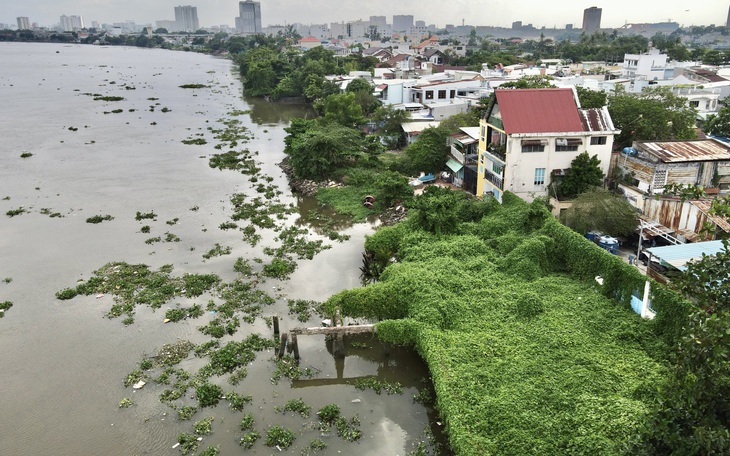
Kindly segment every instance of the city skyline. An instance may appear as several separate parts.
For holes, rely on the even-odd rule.
[[[513,21],[517,21],[537,27],[562,28],[568,23],[580,29],[584,9],[595,6],[602,9],[601,27],[606,28],[617,28],[626,23],[649,23],[673,21],[683,26],[698,25],[725,25],[729,1],[711,0],[703,2],[700,7],[678,0],[637,2],[626,0],[616,0],[610,3],[591,0],[555,5],[542,9],[545,4],[536,0],[495,0],[489,4],[476,0],[458,0],[448,3],[451,9],[440,6],[424,11],[422,3],[411,0],[400,1],[396,8],[389,2],[375,0],[365,3],[345,3],[329,0],[313,0],[304,4],[294,0],[268,0],[261,3],[262,26],[297,23],[317,24],[359,20],[367,20],[371,16],[385,16],[392,25],[393,15],[413,15],[415,20],[421,20],[441,28],[448,24],[482,26],[510,27]],[[200,27],[222,25],[233,26],[238,15],[238,0],[204,0],[160,3],[140,0],[129,0],[123,3],[100,3],[96,0],[62,0],[50,3],[46,0],[28,0],[21,2],[0,1],[4,3],[0,23],[15,24],[17,17],[28,17],[31,23],[47,26],[58,24],[60,16],[66,14],[81,14],[89,24],[93,21],[104,23],[122,22],[126,20],[154,24],[157,20],[174,20],[174,7],[189,4],[197,8]]]

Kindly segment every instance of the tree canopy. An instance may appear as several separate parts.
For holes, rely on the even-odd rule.
[[[604,175],[600,167],[600,161],[595,154],[592,158],[587,152],[583,152],[576,157],[571,163],[571,165],[564,176],[555,181],[557,194],[561,198],[571,198],[600,186],[603,184]],[[557,179],[554,175],[552,179]]]
[[[686,99],[674,94],[669,87],[659,86],[652,86],[644,89],[640,94],[630,94],[625,92],[622,87],[608,97],[610,114],[614,124],[621,132],[615,139],[616,146],[621,147],[630,146],[634,140],[678,140],[693,139],[697,136],[694,130],[696,123],[696,109],[687,105]]]

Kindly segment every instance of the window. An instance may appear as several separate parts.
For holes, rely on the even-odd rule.
[[[557,138],[556,143],[555,150],[559,152],[562,151],[578,151],[578,146],[582,144],[582,140],[573,138],[569,139],[561,138]]]
[[[522,152],[544,152],[545,146],[541,144],[537,145],[527,145],[523,144],[522,147]]]
[[[438,99],[446,99],[446,90],[439,90],[438,93]]]
[[[481,141],[484,142],[486,141],[486,128],[487,127],[483,126],[481,128]]]
[[[498,163],[492,163],[492,171],[496,174],[500,176],[502,176],[502,174],[504,167],[501,165],[496,164]]]
[[[603,145],[607,144],[607,137],[605,136],[599,136],[595,137],[591,137],[590,142],[591,145]]]
[[[456,91],[455,90],[451,90],[450,93],[450,98],[454,99],[456,95]]]
[[[425,94],[425,98],[428,99],[433,99],[434,94],[433,91],[426,91]]]
[[[697,100],[695,101],[690,101],[688,106],[698,108],[699,106],[699,101]]]
[[[545,168],[535,168],[534,183],[534,185],[539,186],[541,186],[545,184]]]
[[[544,152],[545,148],[545,142],[541,140],[531,140],[521,140],[521,152]]]

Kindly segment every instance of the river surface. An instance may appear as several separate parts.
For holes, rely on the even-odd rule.
[[[278,423],[297,432],[297,440],[286,452],[297,455],[314,438],[321,437],[329,447],[317,454],[405,455],[415,449],[435,420],[432,409],[413,402],[413,396],[428,386],[428,370],[411,350],[393,349],[387,357],[381,345],[367,337],[348,347],[348,356],[338,364],[327,349],[323,336],[299,337],[302,365],[314,367],[318,373],[311,381],[271,383],[273,351],[261,353],[248,369],[249,375],[235,389],[221,380],[223,388],[253,396],[253,403],[245,407],[255,415],[257,429],[264,437],[249,451],[239,446],[241,413],[231,412],[225,403],[198,411],[191,421],[178,421],[175,411],[157,400],[161,387],[152,383],[137,392],[123,386],[124,377],[163,345],[184,339],[199,343],[208,339],[195,329],[208,318],[163,325],[164,311],[138,306],[133,325],[105,317],[113,298],[83,295],[67,301],[56,300],[55,293],[91,276],[94,270],[111,261],[146,264],[155,269],[171,263],[175,273],[216,273],[225,281],[236,279],[232,267],[236,257],[251,259],[261,256],[261,245],[254,248],[242,241],[240,231],[218,229],[231,213],[229,198],[233,193],[252,193],[247,177],[234,171],[210,169],[207,159],[216,152],[208,127],[220,128],[220,120],[233,110],[251,111],[239,117],[255,136],[246,147],[257,152],[260,169],[284,192],[282,200],[310,211],[317,203],[293,195],[277,163],[282,161],[284,130],[291,117],[309,115],[304,107],[244,101],[234,67],[228,60],[192,53],[119,47],[42,44],[0,43],[0,139],[0,300],[14,303],[0,320],[0,455],[175,455],[181,452],[173,447],[180,432],[192,432],[192,422],[214,415],[213,433],[202,440],[200,449],[218,445],[222,454],[279,454],[278,450],[264,446],[265,430]],[[282,329],[303,325],[287,315],[286,298],[321,300],[340,290],[360,286],[359,271],[364,236],[372,232],[373,224],[345,225],[346,242],[326,242],[333,247],[300,264],[288,281],[267,280],[263,285],[278,301],[263,313],[282,316]],[[311,420],[275,412],[291,398],[302,398],[315,411],[329,403],[339,404],[345,417],[360,416],[363,438],[355,444],[311,429]],[[404,385],[402,396],[355,389],[346,379],[371,375]],[[156,221],[146,220],[155,235],[173,232],[181,242],[146,245],[136,211],[158,213]],[[271,330],[260,318],[223,342],[257,332],[271,337]],[[217,243],[232,247],[232,254],[204,260],[201,255]],[[109,214],[115,219],[98,224],[85,223],[88,217]],[[205,136],[207,145],[184,145],[182,139]],[[123,101],[96,101],[89,94],[124,97]],[[130,396],[137,405],[118,410],[119,400]],[[206,84],[204,89],[181,89],[181,84]],[[26,211],[11,218],[5,213],[21,208]],[[303,224],[295,214],[286,223]],[[263,246],[274,238],[264,233]],[[319,325],[316,316],[305,325]],[[175,300],[185,305],[196,300]],[[312,238],[319,238],[312,226]]]

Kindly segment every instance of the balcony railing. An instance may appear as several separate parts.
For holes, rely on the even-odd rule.
[[[484,174],[484,178],[491,183],[501,190],[503,190],[503,178],[498,176],[494,174],[488,170],[485,170]]]
[[[496,147],[491,145],[487,148],[486,152],[502,161],[504,163],[506,163],[506,154],[504,150],[499,147]]]

